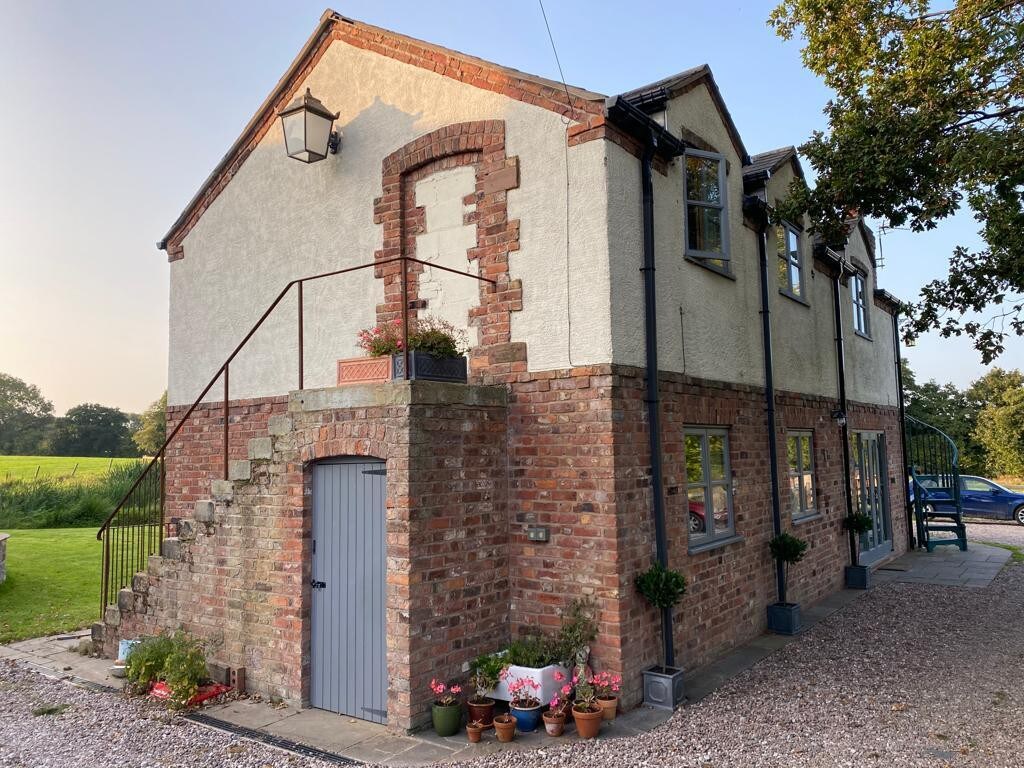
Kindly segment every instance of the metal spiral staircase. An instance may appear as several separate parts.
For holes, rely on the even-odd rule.
[[[967,536],[962,514],[958,449],[952,439],[940,430],[915,418],[906,416],[907,463],[910,479],[918,541],[930,552],[942,545],[956,546],[962,551],[967,551]]]

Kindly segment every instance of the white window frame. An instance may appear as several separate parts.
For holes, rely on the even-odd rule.
[[[686,468],[687,437],[699,437],[701,448],[701,478],[686,477],[686,512],[689,516],[689,492],[693,489],[702,489],[704,493],[704,511],[705,531],[697,535],[690,534],[688,542],[690,550],[701,549],[720,541],[736,538],[732,475],[730,459],[729,429],[724,428],[702,427],[689,427],[684,429],[683,455],[684,475]],[[713,436],[722,438],[723,450],[723,478],[712,480],[710,471],[709,438]],[[720,531],[716,529],[712,492],[713,488],[724,488],[726,492],[726,503],[728,510],[728,525]]]
[[[858,271],[853,274],[850,279],[850,289],[854,332],[866,338],[870,338],[869,306],[868,295],[868,279],[866,275]]]
[[[791,490],[794,477],[797,481],[800,489],[797,510],[793,509],[792,503],[787,504],[790,510],[791,517],[794,521],[817,515],[814,449],[814,435],[812,430],[789,430],[787,434],[787,492],[790,492],[789,499],[792,500]],[[789,442],[794,439],[797,443],[795,452],[797,463],[795,468],[790,460]],[[809,466],[803,467],[802,442],[808,443]],[[809,487],[805,488],[805,477],[809,478]]]
[[[693,149],[687,149],[684,154],[682,172],[684,196],[683,229],[685,255],[702,263],[708,262],[721,261],[723,265],[705,264],[710,268],[727,272],[731,272],[730,257],[729,221],[726,160],[723,154]],[[721,210],[722,253],[691,249],[689,245],[689,209],[691,205]],[[691,156],[718,161],[719,188],[721,196],[721,205],[710,204],[705,201],[689,199],[687,185],[687,158]]]
[[[807,301],[805,293],[803,246],[802,237],[802,230],[789,222],[783,221],[777,227],[782,230],[785,250],[778,253],[779,260],[785,264],[785,282],[780,284],[779,291],[785,295],[803,302]],[[792,234],[796,242],[796,259],[793,259],[788,249],[788,234]],[[796,267],[798,284],[795,289],[790,278],[790,269],[792,265]]]

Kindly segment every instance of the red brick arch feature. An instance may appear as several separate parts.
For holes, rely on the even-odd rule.
[[[415,205],[415,183],[440,171],[471,165],[476,171],[476,190],[463,200],[476,209],[466,215],[466,224],[476,223],[476,246],[467,251],[467,258],[478,262],[479,275],[497,281],[495,286],[480,282],[480,304],[469,311],[468,323],[479,329],[480,345],[470,353],[473,376],[491,376],[526,371],[526,345],[511,343],[510,313],[522,309],[522,283],[509,277],[509,255],[519,248],[519,221],[508,219],[507,191],[519,187],[519,158],[506,156],[505,121],[491,120],[449,124],[415,139],[384,158],[382,165],[382,194],[374,202],[374,222],[383,226],[383,247],[374,254],[378,261],[403,255],[416,257],[416,237],[425,231],[424,209]],[[387,322],[402,317],[401,264],[392,263],[376,267],[376,277],[384,281],[384,302],[377,306],[377,322]],[[419,309],[429,309],[418,293],[418,277],[424,268],[412,263],[409,268],[407,313],[413,321]]]

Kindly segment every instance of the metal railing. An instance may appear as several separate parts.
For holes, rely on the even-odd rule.
[[[292,289],[296,288],[297,310],[297,389],[304,390],[304,306],[303,287],[305,283],[401,262],[400,274],[402,305],[402,347],[404,359],[403,378],[409,378],[409,316],[408,265],[413,263],[476,280],[494,286],[498,281],[407,256],[398,256],[293,280],[287,283],[220,367],[176,424],[154,456],[98,530],[97,539],[103,543],[100,618],[108,605],[116,604],[118,592],[129,585],[134,574],[145,570],[150,556],[156,555],[167,532],[165,500],[167,450],[187,421],[220,380],[223,384],[222,407],[223,478],[228,480],[230,436],[230,365]]]
[[[958,520],[962,514],[958,447],[953,440],[941,430],[911,416],[906,416],[907,455],[906,459],[913,492],[913,503],[918,539],[922,546],[927,546],[931,538],[925,508],[930,497],[952,504]]]

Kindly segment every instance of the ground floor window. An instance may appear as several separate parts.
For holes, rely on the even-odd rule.
[[[787,434],[788,479],[789,497],[788,506],[792,519],[797,519],[815,514],[816,510],[814,488],[813,455],[813,433],[808,431],[792,431]]]
[[[726,429],[704,428],[691,428],[684,431],[688,511],[689,544],[691,548],[719,539],[730,537],[735,534],[729,454],[728,433]]]

